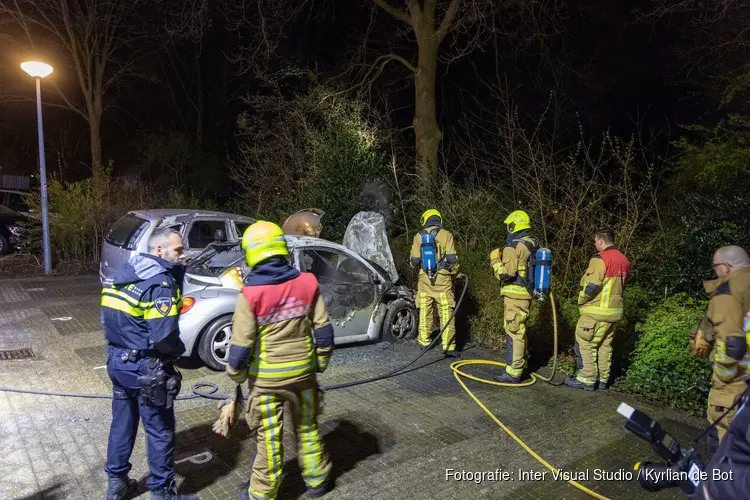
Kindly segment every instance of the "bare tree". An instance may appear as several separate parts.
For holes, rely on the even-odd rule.
[[[139,52],[128,50],[133,43],[150,35],[141,22],[148,15],[141,12],[149,5],[142,0],[0,0],[0,40],[27,54],[40,54],[49,58],[57,74],[50,79],[61,101],[57,103],[47,103],[67,108],[78,114],[88,123],[90,139],[91,169],[94,179],[99,178],[102,170],[102,147],[101,130],[102,118],[108,107],[113,105],[113,99],[107,100],[108,92],[126,76],[134,74],[134,68]],[[74,81],[78,88],[74,91]]]
[[[416,143],[417,172],[422,186],[431,186],[437,181],[440,149],[443,134],[437,118],[436,87],[440,60],[446,65],[495,39],[502,38],[512,41],[518,49],[525,48],[548,36],[556,20],[563,16],[556,0],[534,0],[527,2],[516,2],[512,0],[403,0],[398,6],[386,0],[372,0],[373,5],[405,25],[406,29],[397,32],[401,37],[416,41],[417,63],[412,65],[409,57],[392,53],[381,55],[366,68],[356,87],[362,88],[382,73],[384,66],[390,61],[397,61],[408,70],[413,78],[415,95],[413,127]],[[451,50],[442,50],[447,43]]]

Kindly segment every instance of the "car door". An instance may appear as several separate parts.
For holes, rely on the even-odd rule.
[[[316,247],[303,247],[298,249],[298,266],[300,270],[313,273],[318,280],[321,293],[327,308],[336,337],[366,334],[370,323],[370,319],[378,299],[378,285],[374,282],[372,272],[359,260],[353,255],[334,248]]]
[[[195,256],[205,249],[208,245],[217,241],[222,242],[226,242],[229,229],[227,220],[223,218],[197,217],[190,222],[186,232],[185,245],[185,253],[188,259]],[[217,240],[215,236],[217,230],[221,230],[223,233],[223,237]]]

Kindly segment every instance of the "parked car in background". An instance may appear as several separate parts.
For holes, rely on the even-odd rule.
[[[139,253],[146,253],[148,240],[154,229],[158,227],[172,228],[180,233],[183,238],[187,259],[197,255],[212,243],[239,240],[246,228],[256,220],[242,215],[212,211],[178,209],[133,210],[115,222],[105,238],[102,246],[99,278],[103,279],[113,276],[117,270],[127,263],[132,255]]]
[[[334,341],[336,345],[380,339],[391,342],[415,338],[417,333],[418,320],[413,291],[396,280],[392,280],[384,269],[344,246],[322,239],[306,236],[286,235],[292,265],[301,271],[310,272],[316,276],[334,329]],[[183,304],[179,321],[181,338],[186,347],[186,357],[196,353],[207,366],[222,371],[226,365],[232,333],[232,315],[245,277],[249,271],[239,241],[213,244],[189,263],[183,286]]]
[[[6,255],[15,250],[19,250],[28,242],[29,232],[24,226],[29,227],[29,224],[35,223],[26,216],[18,212],[3,205],[0,205],[0,255]]]

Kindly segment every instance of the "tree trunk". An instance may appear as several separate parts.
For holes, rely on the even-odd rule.
[[[88,119],[90,134],[90,142],[91,160],[92,176],[95,182],[100,179],[102,167],[102,160],[101,125],[101,113],[91,112]]]
[[[431,187],[437,180],[439,160],[439,147],[442,137],[442,133],[437,122],[436,109],[436,75],[439,45],[433,29],[429,29],[427,33],[418,36],[418,70],[415,76],[415,114],[413,123],[416,140],[417,162],[419,176],[422,186]]]
[[[200,58],[202,50],[197,50],[195,57],[196,85],[197,98],[196,101],[197,113],[196,122],[196,142],[199,151],[202,151],[203,142],[204,110],[203,81],[202,83],[202,70]]]

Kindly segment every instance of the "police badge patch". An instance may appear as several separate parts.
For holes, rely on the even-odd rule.
[[[171,309],[172,303],[172,298],[159,298],[154,301],[156,308],[163,316],[167,316],[167,315]]]

